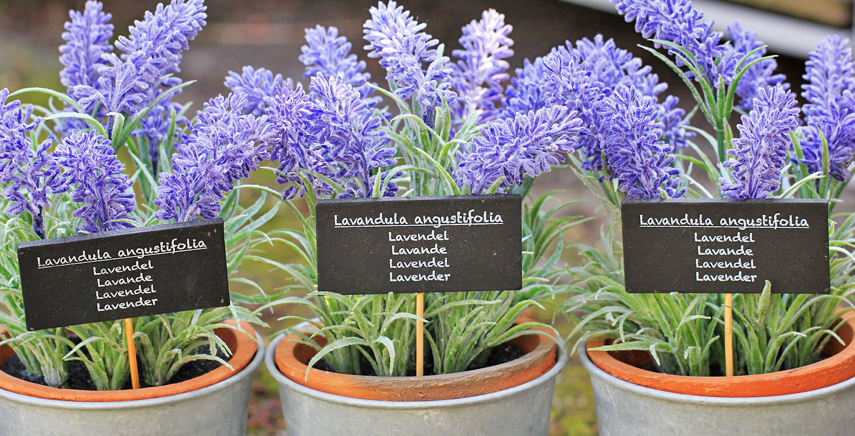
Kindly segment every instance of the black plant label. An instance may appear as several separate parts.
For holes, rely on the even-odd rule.
[[[828,226],[828,202],[821,200],[627,200],[622,203],[622,220],[626,291],[633,293],[761,293],[767,280],[774,293],[813,294],[830,293]]]
[[[519,290],[522,286],[521,200],[520,195],[493,195],[487,196],[425,197],[415,198],[336,200],[319,201],[317,205],[317,237],[318,289],[343,294],[364,294],[498,290]]]
[[[126,318],[224,306],[230,304],[226,263],[223,220],[215,219],[202,221],[154,226],[22,243],[17,247],[27,328],[35,330]]]

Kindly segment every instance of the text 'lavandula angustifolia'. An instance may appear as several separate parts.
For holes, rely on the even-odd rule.
[[[787,153],[791,147],[789,134],[795,130],[798,125],[799,110],[796,106],[795,96],[779,85],[769,89],[760,88],[753,103],[753,108],[749,114],[742,116],[742,123],[737,127],[741,136],[732,141],[733,149],[728,151],[729,159],[722,166],[731,169],[730,182],[722,183],[722,193],[725,197],[738,199],[767,198],[780,187],[783,168],[787,165]]]
[[[74,187],[72,194],[72,200],[83,204],[71,214],[82,221],[78,230],[87,234],[133,227],[127,220],[134,220],[128,215],[135,210],[134,194],[132,184],[124,173],[125,167],[117,158],[109,141],[93,131],[83,132],[76,131],[64,139],[55,152],[58,161],[65,169],[64,173]]]

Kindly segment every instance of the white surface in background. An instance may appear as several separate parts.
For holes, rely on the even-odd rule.
[[[802,20],[774,13],[714,0],[693,0],[694,7],[703,12],[706,18],[714,20],[714,30],[725,31],[727,26],[737,19],[744,28],[756,30],[758,34],[758,38],[768,45],[772,51],[800,58],[807,58],[807,54],[814,49],[824,36],[834,33],[852,39],[852,29],[843,29]],[[563,0],[568,2],[616,14],[615,6],[608,0]]]

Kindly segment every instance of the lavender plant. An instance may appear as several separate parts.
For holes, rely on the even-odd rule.
[[[241,182],[268,157],[268,117],[242,113],[250,100],[242,94],[211,99],[192,121],[185,117],[189,109],[170,100],[190,83],[178,78],[182,53],[205,23],[205,7],[201,0],[175,0],[148,13],[112,45],[113,27],[100,2],[88,1],[83,12],[72,11],[63,36],[61,80],[68,92],[29,87],[12,93],[0,89],[0,182],[2,186],[0,269],[0,324],[10,335],[0,343],[11,346],[31,377],[42,378],[49,386],[66,387],[69,361],[82,361],[98,390],[121,389],[129,382],[128,354],[122,322],[104,322],[43,331],[27,331],[16,249],[20,242],[215,217],[224,218],[229,281],[264,293],[260,286],[238,274],[241,263],[250,257],[264,258],[257,246],[270,240],[260,228],[276,214],[278,207],[265,209],[266,193],[246,207],[240,203],[240,189],[251,187]],[[228,307],[136,318],[133,325],[144,386],[164,385],[188,362],[205,359],[229,365],[221,356],[230,354],[228,347],[213,331],[220,328],[239,328],[223,322],[230,319],[262,323],[254,312],[233,303]],[[36,91],[52,98],[47,108],[23,104],[13,97]],[[259,304],[265,297],[232,293],[234,302]],[[117,152],[122,148],[128,151],[124,163]]]
[[[414,373],[415,322],[415,294],[347,296],[317,290],[317,266],[314,204],[320,199],[473,195],[514,192],[526,195],[534,177],[562,163],[583,123],[575,111],[567,108],[542,108],[499,116],[511,42],[503,15],[490,10],[464,28],[457,63],[444,56],[444,46],[424,32],[425,27],[393,0],[372,8],[364,27],[367,52],[386,70],[388,89],[375,85],[364,71],[366,65],[350,52],[351,44],[333,28],[308,28],[300,60],[306,65],[305,77],[310,78],[308,90],[288,79],[276,82],[272,94],[264,81],[244,79],[238,89],[235,72],[227,80],[227,86],[251,96],[261,96],[271,129],[268,141],[286,204],[301,221],[302,229],[273,232],[276,241],[294,249],[304,261],[300,264],[272,264],[294,276],[294,284],[282,290],[307,290],[307,297],[286,297],[273,303],[304,306],[313,315],[285,317],[308,323],[313,329],[295,329],[302,342],[318,350],[308,367],[323,359],[334,371],[352,374],[405,375]],[[523,311],[550,295],[561,273],[559,251],[548,251],[553,244],[562,247],[561,232],[579,217],[556,218],[561,205],[549,209],[545,196],[527,209],[524,221],[524,291],[427,293],[424,319],[434,373],[454,373],[484,364],[490,348],[545,325],[533,322],[514,323]],[[387,97],[396,109],[381,108],[377,94]],[[305,214],[294,202],[301,197],[309,204]],[[245,73],[259,70],[245,66]]]
[[[754,33],[735,24],[728,28],[732,41],[726,42],[688,1],[677,0],[638,1],[613,0],[619,12],[658,48],[665,48],[667,53],[645,48],[677,72],[695,97],[698,109],[716,132],[715,137],[680,121],[680,130],[699,135],[716,151],[717,161],[685,135],[681,139],[698,157],[683,154],[665,144],[672,143],[662,129],[677,119],[666,110],[653,117],[646,85],[629,84],[606,95],[593,111],[607,127],[597,129],[603,165],[590,165],[592,153],[572,158],[577,174],[602,200],[616,222],[620,219],[620,201],[624,198],[726,197],[739,199],[760,198],[824,198],[832,201],[832,209],[848,179],[847,167],[852,163],[847,123],[849,87],[852,79],[851,53],[839,37],[827,37],[807,62],[804,120],[800,120],[796,100]],[[707,376],[724,367],[723,322],[724,302],[720,294],[698,295],[684,294],[662,295],[626,294],[619,246],[613,225],[602,231],[603,251],[583,246],[581,252],[588,264],[568,270],[576,280],[575,293],[564,304],[563,309],[577,324],[571,336],[580,335],[580,340],[597,336],[613,341],[602,350],[643,350],[651,352],[662,373]],[[768,282],[760,294],[733,296],[736,374],[756,374],[794,368],[815,362],[829,340],[840,340],[835,331],[840,324],[838,305],[849,303],[852,292],[849,282],[853,259],[850,252],[852,217],[841,217],[841,226],[830,220],[831,295],[774,295]],[[573,58],[559,64],[543,59],[543,77],[560,77],[551,81],[580,94],[598,80],[573,74]],[[728,122],[734,108],[743,114],[736,139]],[[715,189],[711,191],[691,174],[696,168],[708,177]],[[823,135],[835,135],[834,153]],[[542,103],[549,105],[549,91],[542,86],[538,90],[547,96]]]

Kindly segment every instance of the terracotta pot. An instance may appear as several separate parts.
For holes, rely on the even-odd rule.
[[[234,354],[230,362],[234,370],[223,367],[195,379],[168,386],[130,391],[73,391],[49,388],[21,381],[2,374],[12,380],[4,379],[0,385],[0,436],[12,436],[24,434],[75,436],[87,436],[95,434],[108,434],[112,436],[136,436],[152,434],[163,436],[202,434],[209,436],[240,436],[245,434],[252,373],[261,364],[264,354],[264,346],[261,337],[245,324],[244,329],[256,336],[257,343],[242,333],[229,329],[220,329],[215,332],[231,347]],[[7,349],[0,361],[9,358]],[[24,395],[13,390],[28,392]]]
[[[525,335],[509,342],[523,349],[527,353],[516,360],[495,366],[452,374],[417,377],[383,377],[340,374],[311,368],[306,379],[307,364],[316,353],[313,348],[296,342],[299,336],[292,334],[285,337],[275,349],[275,362],[283,375],[294,382],[314,390],[346,397],[382,401],[432,401],[471,397],[502,391],[536,379],[550,370],[556,362],[557,348],[555,343],[539,335]],[[317,342],[323,346],[327,343],[322,337]]]
[[[228,361],[234,370],[222,366],[202,376],[179,383],[164,386],[144,388],[136,390],[104,391],[92,391],[54,388],[33,383],[18,379],[0,371],[0,389],[28,396],[46,399],[66,401],[99,402],[131,401],[164,397],[194,391],[217,383],[244,369],[252,360],[257,350],[257,345],[250,336],[227,328],[214,330],[216,334],[227,344],[234,354]],[[8,345],[5,345],[0,348],[0,367],[15,353]],[[242,323],[243,328],[250,334],[254,336],[255,332],[249,324]],[[225,321],[234,325],[233,321]]]
[[[855,319],[848,319],[836,332],[847,345],[843,346],[836,341],[830,341],[824,352],[832,357],[813,364],[790,370],[758,375],[749,375],[730,377],[694,377],[663,374],[644,370],[637,367],[652,362],[651,356],[645,352],[621,352],[617,353],[590,350],[605,344],[603,339],[588,341],[587,346],[587,355],[596,366],[610,375],[633,384],[661,391],[700,396],[740,398],[749,397],[765,397],[794,394],[828,387],[855,377]]]
[[[556,348],[545,338],[541,341],[524,340],[522,346],[543,358],[546,363],[542,367],[539,356],[520,365],[538,375],[544,366],[547,371],[534,379],[502,390],[497,390],[529,378],[512,375],[507,371],[507,367],[519,365],[519,361],[506,363],[496,376],[487,375],[483,370],[471,371],[448,376],[401,377],[384,384],[388,378],[342,376],[312,369],[309,380],[324,378],[326,384],[314,389],[294,381],[304,382],[305,364],[288,369],[292,377],[283,376],[278,359],[284,349],[296,350],[300,348],[286,342],[283,336],[278,336],[271,343],[264,363],[278,384],[288,436],[320,436],[339,435],[360,436],[391,435],[424,436],[475,435],[511,435],[544,436],[548,433],[552,400],[557,377],[567,362],[567,353],[559,353],[556,360]],[[326,392],[342,390],[345,394],[376,398],[390,398],[384,401],[349,397]],[[493,388],[482,388],[476,384],[498,382]],[[300,359],[292,355],[295,361],[309,358],[300,351]],[[475,396],[462,397],[464,390]]]

